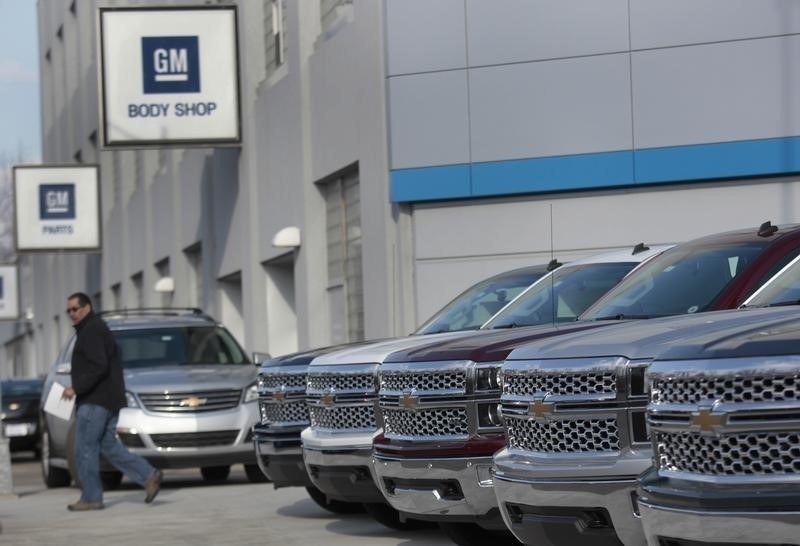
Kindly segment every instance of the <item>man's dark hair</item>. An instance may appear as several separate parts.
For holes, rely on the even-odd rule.
[[[81,307],[88,305],[92,307],[92,303],[90,297],[86,294],[82,292],[77,292],[72,294],[68,298],[68,300],[77,299]]]

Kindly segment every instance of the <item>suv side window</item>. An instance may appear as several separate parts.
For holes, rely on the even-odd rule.
[[[753,283],[747,293],[742,295],[741,300],[743,301],[751,296],[756,291],[800,254],[800,246],[787,253],[778,260],[759,278],[757,282]]]

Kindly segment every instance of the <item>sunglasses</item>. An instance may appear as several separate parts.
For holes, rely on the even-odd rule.
[[[73,307],[69,307],[66,309],[66,313],[69,314],[74,313],[84,307],[82,306],[77,306]]]

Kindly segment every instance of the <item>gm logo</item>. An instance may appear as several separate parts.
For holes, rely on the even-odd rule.
[[[40,219],[44,220],[65,219],[75,219],[75,184],[41,184],[39,188]]]
[[[143,93],[148,94],[175,93],[195,93],[200,92],[199,49],[197,36],[174,36],[172,37],[142,37]]]

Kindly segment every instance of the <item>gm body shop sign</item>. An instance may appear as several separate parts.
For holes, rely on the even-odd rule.
[[[101,244],[100,229],[98,167],[94,166],[15,166],[13,170],[14,176],[15,222],[15,242],[17,252],[45,252],[98,250]]]
[[[19,318],[19,306],[17,265],[0,265],[0,320],[13,320]]]
[[[106,147],[135,147],[153,145],[183,145],[234,144],[240,142],[239,86],[236,11],[235,6],[148,9],[136,8],[100,8],[99,13],[102,97],[103,141]]]

